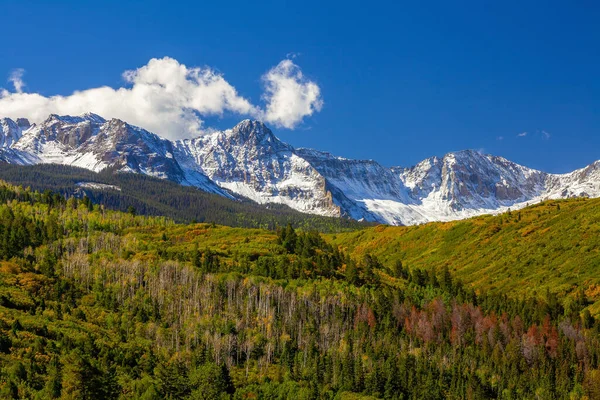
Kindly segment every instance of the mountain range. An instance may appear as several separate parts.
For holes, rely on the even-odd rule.
[[[121,172],[133,172],[169,180],[233,199],[247,198],[261,204],[272,203],[283,204],[302,212],[325,216],[345,217],[394,225],[406,225],[460,219],[476,215],[500,212],[548,199],[600,196],[600,161],[567,174],[552,174],[525,167],[500,157],[469,150],[449,153],[442,157],[431,157],[411,167],[385,167],[373,160],[351,160],[316,150],[294,147],[281,141],[260,121],[244,120],[231,129],[215,132],[192,139],[170,141],[150,132],[117,119],[107,120],[95,114],[89,113],[79,116],[50,115],[43,123],[31,124],[25,119],[0,119],[0,160],[13,164],[26,165],[48,163],[75,166],[97,171],[110,167]]]

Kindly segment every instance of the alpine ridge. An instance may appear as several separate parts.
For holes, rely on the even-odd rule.
[[[469,150],[449,153],[442,157],[431,157],[410,168],[398,167],[387,168],[372,160],[352,160],[311,149],[295,148],[281,141],[262,122],[245,120],[231,129],[211,133],[200,137],[172,142],[145,130],[116,119],[107,120],[95,114],[87,113],[80,116],[65,116],[51,115],[40,124],[30,124],[26,119],[0,119],[0,161],[24,165],[44,163],[65,164],[98,171],[111,167],[117,171],[145,174],[232,198],[243,196],[261,204],[272,203],[284,204],[299,211],[326,216],[346,217],[395,225],[408,225],[436,221],[445,221],[520,208],[545,199],[600,196],[600,161],[567,174],[551,174],[521,166],[506,159]]]

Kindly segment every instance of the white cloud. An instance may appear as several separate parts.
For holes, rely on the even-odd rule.
[[[547,131],[543,130],[541,132],[543,136],[546,140],[550,139],[551,135]]]
[[[265,111],[238,94],[235,88],[222,75],[209,68],[188,67],[172,58],[166,57],[159,59],[152,59],[145,65],[135,70],[126,71],[123,76],[128,85],[115,89],[107,86],[77,91],[67,96],[56,95],[48,97],[35,93],[23,93],[22,70],[14,70],[9,80],[14,84],[15,92],[0,90],[0,115],[14,118],[25,117],[34,122],[43,121],[49,114],[76,115],[91,111],[107,118],[118,118],[142,127],[171,139],[176,139],[200,134],[205,130],[203,117],[218,116],[228,113],[262,119],[277,126],[292,129],[302,122],[303,118],[321,109],[320,89],[314,82],[304,80],[301,70],[291,61],[286,59],[263,76],[266,92],[263,97],[267,102]]]
[[[24,69],[20,68],[13,70],[10,75],[8,81],[12,83],[16,92],[18,93],[22,93],[23,87],[25,86],[24,82],[22,78],[24,74]]]
[[[526,132],[524,132],[517,134],[517,137],[523,137],[527,136],[528,132],[524,131]]]
[[[316,83],[305,78],[299,67],[290,60],[287,59],[282,61],[263,76],[263,81],[265,84],[265,93],[262,98],[267,102],[266,111],[264,115],[264,119],[280,127],[293,128],[301,122],[303,118],[321,110],[323,105],[319,87]]]

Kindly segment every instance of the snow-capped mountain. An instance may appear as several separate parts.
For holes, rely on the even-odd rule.
[[[173,143],[145,130],[116,119],[107,120],[95,114],[88,113],[80,116],[66,116],[50,115],[43,123],[30,125],[24,120],[16,123],[7,118],[0,120],[0,126],[13,127],[2,131],[11,133],[0,140],[11,145],[1,149],[2,153],[0,158],[11,163],[24,164],[53,163],[70,165],[97,171],[110,167],[116,167],[119,171],[141,173],[174,181],[178,183],[197,186],[203,190],[231,197],[232,195],[215,184],[205,176],[199,173],[185,173],[173,156]],[[14,133],[14,125],[26,127]]]
[[[326,180],[308,161],[296,154],[293,148],[277,139],[265,125],[260,122],[245,120],[230,130],[219,132],[189,140],[178,141],[175,145],[177,158],[185,170],[204,174],[221,187],[260,203],[281,203],[303,212],[329,216],[340,216],[341,211],[326,188]]]
[[[19,140],[22,136],[22,132],[30,127],[29,121],[26,119],[17,119],[16,122],[9,119],[0,119],[0,148],[5,149],[9,148]]]
[[[410,168],[397,167],[387,168],[371,160],[352,160],[309,149],[296,149],[280,140],[261,122],[245,120],[231,129],[191,139],[171,142],[145,130],[116,119],[108,120],[90,113],[75,117],[52,115],[42,123],[32,125],[26,120],[0,119],[0,160],[19,164],[56,163],[77,166],[97,171],[110,167],[118,171],[147,174],[229,197],[245,197],[260,203],[282,203],[302,212],[330,216],[342,216],[397,225],[459,219],[481,214],[502,212],[510,208],[514,209],[549,198],[563,198],[581,196],[600,197],[600,161],[568,174],[550,174],[525,167],[499,157],[468,150],[446,154],[443,158],[431,157]]]

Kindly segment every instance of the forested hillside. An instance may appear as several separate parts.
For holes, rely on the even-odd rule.
[[[568,297],[568,301],[574,301],[582,289],[586,294],[592,314],[600,314],[600,199],[579,199],[547,201],[524,209],[495,216],[486,216],[446,223],[434,223],[410,227],[388,227],[380,226],[355,232],[329,236],[331,242],[358,257],[368,253],[375,255],[387,264],[402,263],[407,269],[420,268],[440,270],[445,267],[458,277],[478,290],[520,297],[542,295],[549,291]]]
[[[88,196],[93,202],[115,210],[126,211],[132,207],[138,214],[145,215],[166,216],[178,222],[207,222],[232,226],[273,229],[277,226],[291,224],[296,228],[315,229],[322,231],[341,231],[355,229],[368,225],[346,218],[324,217],[302,213],[283,205],[271,204],[267,206],[257,204],[248,200],[231,200],[215,194],[207,193],[193,187],[183,186],[171,181],[154,178],[146,175],[130,173],[117,173],[115,168],[105,170],[99,173],[76,167],[52,164],[44,164],[28,166],[13,165],[0,162],[0,179],[18,185],[41,191],[50,190],[65,196]],[[114,186],[101,188],[92,184],[100,184]]]
[[[323,237],[319,232],[296,230],[291,225],[274,231],[225,227],[206,223],[180,225],[165,217],[147,217],[103,209],[89,200],[33,192],[2,183],[0,193],[0,397],[31,399],[106,399],[444,399],[594,399],[600,397],[600,324],[587,309],[589,292],[579,291],[566,299],[562,291],[541,291],[532,296],[497,293],[467,274],[448,251],[445,263],[418,264],[406,234],[391,235],[383,226],[357,233]],[[418,234],[413,245],[423,251],[427,239],[434,250],[438,234],[453,244],[461,255],[473,246],[486,252],[485,243],[493,243],[505,228],[513,226],[533,249],[545,245],[548,259],[561,256],[538,235],[536,221],[577,217],[580,223],[591,217],[584,201],[540,205],[538,218],[534,209],[506,215],[498,231],[492,216],[464,222],[489,233],[487,241],[474,245],[475,233],[457,224],[413,227],[414,232],[431,229],[442,233]],[[566,223],[558,236],[568,243],[588,240]],[[528,217],[536,230],[524,235],[522,224]],[[371,241],[385,233],[389,238],[375,246]],[[401,255],[394,258],[391,243]],[[589,219],[590,236],[595,227]],[[571,254],[585,254],[585,248]],[[516,250],[505,246],[507,254]]]

